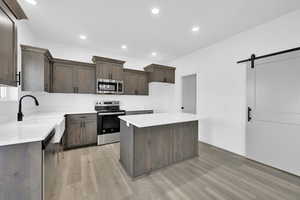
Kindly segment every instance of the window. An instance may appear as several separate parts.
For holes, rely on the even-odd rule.
[[[7,97],[7,87],[0,87],[0,99],[6,99]]]

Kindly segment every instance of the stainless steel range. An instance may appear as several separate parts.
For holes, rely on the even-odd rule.
[[[123,110],[120,110],[120,108],[119,101],[98,101],[95,106],[95,110],[98,111],[97,114],[97,127],[98,141],[98,145],[102,145],[117,142],[121,141],[120,140],[120,119],[118,118],[120,115],[124,115],[127,113]]]

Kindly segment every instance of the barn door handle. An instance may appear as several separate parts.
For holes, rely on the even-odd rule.
[[[252,120],[251,113],[252,110],[249,106],[248,108],[248,122]]]

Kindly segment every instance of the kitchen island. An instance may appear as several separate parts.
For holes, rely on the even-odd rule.
[[[133,178],[143,175],[148,174],[152,171],[172,164],[198,156],[198,119],[197,115],[180,113],[174,114],[163,113],[161,114],[150,114],[126,116],[120,116],[120,161],[126,172]]]

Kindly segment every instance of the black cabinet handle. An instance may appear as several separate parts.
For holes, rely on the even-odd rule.
[[[16,81],[17,85],[19,85],[20,87],[21,83],[21,72],[18,72],[16,75]]]
[[[248,108],[248,122],[252,120],[251,113],[252,110],[249,106]]]
[[[185,107],[181,107],[182,111],[184,108]]]

